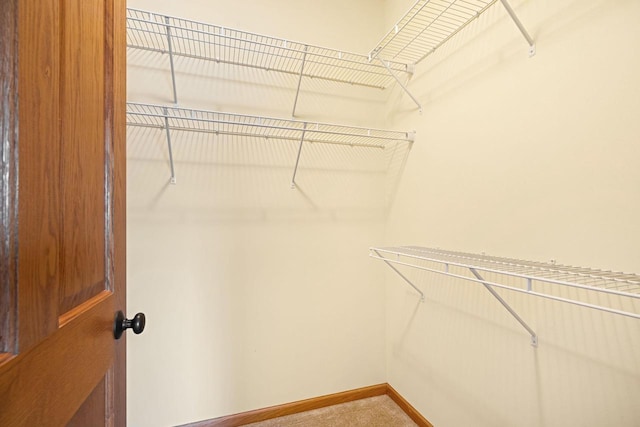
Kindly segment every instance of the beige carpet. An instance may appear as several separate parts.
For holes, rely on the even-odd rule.
[[[383,395],[305,412],[245,425],[253,427],[370,427],[414,427],[418,426],[387,396]]]

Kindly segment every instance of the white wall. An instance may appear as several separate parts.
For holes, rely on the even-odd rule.
[[[425,107],[421,116],[409,99],[398,93],[390,103],[391,126],[417,129],[417,139],[410,154],[387,225],[386,243],[396,245],[411,244],[526,259],[633,272],[640,272],[640,167],[640,109],[639,2],[592,0],[515,0],[511,3],[537,42],[537,56],[528,59],[527,45],[499,3],[420,65],[409,87]],[[425,304],[393,272],[387,275],[387,380],[436,426],[637,426],[640,419],[640,321],[501,291],[539,335],[539,348],[531,348],[526,331],[480,286],[415,272],[407,272],[426,292]],[[399,15],[409,7],[410,1],[387,3],[388,16]],[[385,271],[383,263],[373,268]]]
[[[155,426],[187,423],[384,382],[384,278],[370,267],[366,249],[374,242],[382,240],[390,189],[384,158],[337,146],[305,145],[294,191],[289,188],[299,143],[172,132],[177,185],[168,185],[169,167],[163,130],[136,128],[128,129],[128,311],[145,311],[149,323],[143,335],[130,337],[128,357],[128,421],[131,426]],[[382,1],[305,1],[283,0],[264,2],[212,1],[183,2],[130,0],[128,6],[345,50],[366,51],[382,30]],[[178,58],[176,64],[180,106],[289,118],[295,93],[296,79]],[[303,119],[379,127],[385,111],[385,93],[304,80],[296,116]],[[166,56],[129,51],[128,97],[131,101],[171,104],[171,84]]]

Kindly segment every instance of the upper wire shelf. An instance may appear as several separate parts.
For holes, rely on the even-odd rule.
[[[391,60],[402,61],[415,64],[419,62],[438,48],[476,18],[498,0],[418,0],[412,7],[394,26],[383,38],[372,51],[372,55]]]
[[[497,293],[493,288],[500,288],[629,317],[640,319],[639,304],[629,311],[627,307],[634,305],[617,302],[624,306],[625,310],[594,302],[587,294],[605,294],[633,300],[640,299],[640,275],[545,263],[457,252],[414,246],[401,246],[403,247],[370,248],[370,257],[384,261],[418,292],[424,297],[422,291],[397,269],[394,265],[406,266],[482,284],[492,293],[531,335],[533,345],[537,345],[537,335]],[[578,290],[573,292],[559,290],[571,288]]]
[[[403,62],[411,64],[417,64],[445,43],[495,3],[498,0],[418,0],[382,39],[370,53],[370,57]],[[531,57],[535,52],[534,42],[506,0],[501,0],[505,8],[518,27],[529,44]]]
[[[389,87],[395,80],[382,65],[370,62],[368,56],[248,32],[205,23],[127,8],[127,47],[222,63],[237,65],[319,79],[383,89]],[[389,62],[390,69],[399,74],[408,73],[408,65],[397,62]]]

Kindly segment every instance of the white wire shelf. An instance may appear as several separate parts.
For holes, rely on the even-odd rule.
[[[175,97],[175,76],[173,72],[173,57],[178,56],[279,72],[307,78],[312,78],[382,89],[389,87],[395,80],[394,76],[381,64],[370,62],[369,56],[296,42],[200,22],[128,8],[127,13],[127,47],[170,55]],[[410,71],[408,65],[397,62],[389,62],[388,65],[395,74],[406,75]]]
[[[403,62],[411,64],[417,64],[445,43],[495,3],[498,0],[418,0],[382,39],[370,53],[370,57]],[[526,31],[506,0],[500,0],[530,45],[530,56],[534,53],[533,41]]]
[[[230,135],[278,141],[295,141],[299,143],[298,154],[291,184],[295,187],[295,177],[303,143],[313,143],[339,145],[364,149],[384,150],[399,143],[412,143],[415,137],[414,132],[407,132],[333,124],[247,115],[212,111],[127,102],[127,126],[138,126],[165,130],[167,138],[171,168],[171,182],[175,184],[175,177],[171,146],[171,132],[178,131],[210,133],[217,135]]]
[[[397,141],[410,142],[414,140],[414,133],[325,123],[285,119],[192,109],[127,102],[127,125],[162,128],[166,125],[165,118],[169,120],[170,130],[177,130],[253,137],[269,139],[299,141],[304,131],[304,142],[344,145],[352,147],[362,147],[380,149],[384,149],[388,143]]]
[[[508,305],[492,288],[500,288],[629,317],[640,319],[640,312],[636,310],[628,311],[592,302],[587,294],[604,294],[616,296],[625,299],[640,299],[640,275],[545,263],[536,262],[412,246],[370,248],[370,257],[383,261],[395,271],[424,298],[423,292],[394,266],[405,266],[483,284],[527,330],[532,335],[532,344],[537,345],[537,336],[533,331]],[[562,288],[578,289],[571,297],[564,295],[571,292],[556,292]]]

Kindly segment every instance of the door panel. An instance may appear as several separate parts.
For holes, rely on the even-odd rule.
[[[18,32],[19,75],[18,80],[19,102],[19,133],[18,156],[20,160],[19,177],[19,194],[28,197],[19,197],[19,222],[18,287],[18,325],[17,350],[25,352],[57,329],[58,312],[57,308],[60,273],[59,265],[60,257],[58,242],[61,236],[59,213],[61,207],[60,198],[59,172],[61,157],[59,126],[60,112],[59,84],[60,76],[60,39],[59,6],[57,1],[42,1],[37,5],[24,2],[19,3]],[[22,31],[29,27],[50,29],[50,31]]]
[[[59,314],[65,312],[105,289],[105,151],[113,149],[108,144],[105,148],[105,66],[104,62],[105,50],[105,0],[63,0],[61,24],[63,44],[61,83],[62,164],[62,238],[60,296]]]
[[[63,425],[70,419],[101,380],[113,362],[113,339],[112,335],[114,300],[110,292],[105,292],[77,309],[77,314],[56,332],[26,353],[22,353],[0,367],[0,394],[3,398],[0,402],[0,426],[28,426]]]
[[[125,339],[115,342],[113,336],[114,313],[125,309],[125,187],[125,0],[0,0],[0,52],[3,56],[0,84],[2,111],[0,115],[0,174],[2,181],[0,188],[0,262],[0,425],[125,425]]]
[[[74,415],[72,419],[67,423],[67,427],[79,427],[98,426],[102,424],[107,417],[106,408],[104,403],[106,398],[106,382],[104,378],[96,387],[80,408]]]

